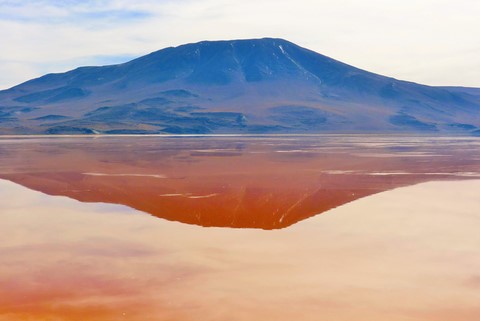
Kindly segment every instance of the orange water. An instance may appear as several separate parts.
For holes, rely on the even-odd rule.
[[[229,138],[209,141],[186,140],[145,140],[91,139],[6,141],[0,142],[0,176],[6,180],[0,180],[0,321],[49,320],[267,320],[470,321],[480,319],[480,232],[480,182],[477,140],[386,140],[366,143],[352,138],[292,141],[282,139],[233,141]],[[247,228],[201,227],[203,226],[251,227]]]

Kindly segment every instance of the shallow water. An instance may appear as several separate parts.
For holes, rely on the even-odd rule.
[[[165,219],[204,226],[274,229],[284,228],[330,209],[369,195],[399,187],[435,180],[451,180],[480,178],[480,138],[454,138],[343,136],[275,137],[212,137],[168,138],[156,137],[50,138],[14,140],[0,139],[0,177],[51,195],[62,195],[85,202],[99,202],[123,204]]]
[[[161,139],[156,138],[52,139],[0,140],[0,220],[0,320],[389,320],[480,320],[480,236],[478,229],[480,222],[480,143],[479,139],[391,137],[381,138],[339,137],[281,138]]]

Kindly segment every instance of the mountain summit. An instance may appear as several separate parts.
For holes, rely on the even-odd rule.
[[[375,74],[353,67],[281,39],[265,38],[261,39],[225,41],[206,41],[163,49],[122,64],[96,67],[81,67],[65,73],[48,74],[0,92],[0,133],[9,134],[178,133],[369,133],[379,132],[480,134],[480,89],[455,87],[432,87],[399,80]]]

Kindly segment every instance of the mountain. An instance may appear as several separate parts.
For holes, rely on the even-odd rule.
[[[0,92],[0,134],[42,134],[201,133],[369,133],[433,133],[480,134],[480,88],[432,87],[374,74],[348,65],[281,39],[264,38],[260,39],[224,41],[206,41],[163,49],[122,64],[96,67],[81,67],[65,73],[48,74]]]

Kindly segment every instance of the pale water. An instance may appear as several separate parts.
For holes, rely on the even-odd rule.
[[[308,137],[124,138],[0,139],[0,320],[359,320],[390,321],[403,320],[468,321],[480,319],[480,156],[480,138],[456,138],[343,136]]]

